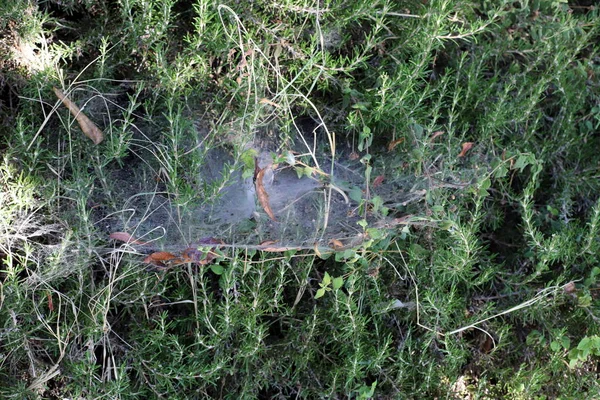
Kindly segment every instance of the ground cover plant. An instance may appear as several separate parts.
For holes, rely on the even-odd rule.
[[[0,211],[0,398],[65,398],[184,399],[203,398],[365,398],[532,399],[600,398],[599,371],[600,187],[600,16],[592,1],[381,0],[277,1],[141,0],[19,1],[0,3],[1,122]]]

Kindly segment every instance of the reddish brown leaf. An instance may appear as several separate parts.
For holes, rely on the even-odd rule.
[[[62,91],[54,87],[53,89],[56,95],[61,101],[69,110],[80,126],[84,134],[93,141],[94,144],[99,144],[103,139],[103,134],[101,130],[84,114],[80,110]]]
[[[146,257],[143,261],[145,263],[150,264],[161,267],[167,267],[166,263],[168,263],[174,260],[178,260],[178,257],[171,253],[167,252],[154,252]]]
[[[385,176],[384,175],[380,175],[376,177],[373,182],[372,187],[375,188],[381,185],[385,178]]]
[[[349,155],[349,159],[353,161],[359,158],[360,157],[358,153],[354,152],[353,152]]]
[[[431,139],[430,137],[430,142],[432,142],[438,137],[444,134],[444,131],[437,131],[433,133]]]
[[[54,311],[54,307],[53,302],[52,295],[50,292],[48,293],[47,294],[48,308],[50,312]]]
[[[134,237],[129,234],[125,232],[114,232],[109,235],[109,238],[115,240],[127,243],[139,245],[144,245],[148,244],[148,243],[135,239]]]
[[[462,149],[458,157],[464,157],[469,150],[473,147],[474,143],[475,142],[466,142],[462,144]]]
[[[258,199],[260,204],[269,217],[274,221],[277,221],[272,210],[269,203],[269,197],[263,183],[264,174],[267,167],[260,170],[256,176],[255,185]]]
[[[393,141],[388,144],[388,151],[391,152],[398,144],[402,143],[405,139],[404,138],[400,138],[398,139]]]

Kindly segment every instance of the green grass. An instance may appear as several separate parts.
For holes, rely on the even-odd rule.
[[[0,114],[0,398],[142,398],[320,398],[577,399],[598,397],[599,334],[600,166],[597,151],[600,146],[600,15],[587,1],[305,1],[297,0],[233,2],[155,0],[30,2],[0,4]],[[252,179],[255,155],[263,168],[269,160],[316,181],[317,187],[274,223],[258,204],[252,216],[228,229],[207,217],[224,215],[217,205],[242,178]],[[142,262],[154,250],[180,251],[205,235],[225,241],[212,265],[181,264],[163,271]],[[104,142],[94,146],[51,88],[61,88],[104,133]],[[110,241],[109,234],[124,230],[151,246]],[[257,246],[272,238],[287,251],[266,251]],[[299,207],[318,211],[313,221]],[[338,250],[332,238],[349,245]],[[462,144],[474,146],[461,156]]]

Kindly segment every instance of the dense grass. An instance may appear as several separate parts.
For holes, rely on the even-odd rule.
[[[0,224],[0,398],[403,398],[500,399],[598,398],[600,235],[600,15],[587,1],[305,1],[297,0],[237,2],[155,0],[18,2],[0,4],[1,109]],[[276,164],[293,164],[299,175],[312,176],[322,184],[327,206],[318,218],[356,233],[340,246],[330,238],[268,251],[255,246],[282,229],[259,208],[236,232],[216,231],[209,236],[225,241],[214,264],[183,263],[164,270],[144,263],[147,247],[108,239],[118,229],[172,250],[197,240],[198,213],[219,200],[239,175],[252,178],[256,143],[268,143]],[[104,142],[94,145],[52,91],[60,87],[104,133]],[[352,211],[345,223],[328,202],[340,193],[351,199]],[[361,175],[361,182],[335,180],[330,166],[339,164]],[[215,164],[215,153],[227,161]]]

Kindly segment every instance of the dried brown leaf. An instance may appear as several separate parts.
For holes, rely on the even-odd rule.
[[[376,177],[373,182],[372,185],[373,188],[376,188],[382,184],[385,179],[385,177],[384,175],[380,175]]]
[[[165,267],[168,265],[165,263],[170,263],[173,261],[181,260],[176,256],[169,252],[164,252],[155,252],[147,256],[143,261],[145,263],[154,265],[160,267]]]
[[[433,133],[430,139],[430,142],[432,142],[438,137],[444,134],[444,131],[437,131]]]
[[[343,243],[339,240],[335,239],[331,239],[329,242],[329,245],[332,246],[333,249],[338,250],[344,247]]]
[[[267,167],[260,170],[257,174],[255,182],[256,191],[259,202],[262,207],[268,216],[274,221],[277,221],[272,210],[269,203],[269,197],[263,183],[264,174]]]
[[[133,236],[126,232],[114,232],[109,235],[109,238],[115,240],[127,243],[139,245],[145,245],[149,243],[147,243],[134,238]]]
[[[272,106],[276,108],[280,108],[281,106],[278,104],[272,101],[265,98],[263,98],[258,102],[261,104],[267,104]]]
[[[54,311],[54,307],[53,303],[52,294],[50,292],[46,294],[48,295],[47,296],[48,308],[50,312]]]
[[[404,138],[400,138],[398,139],[393,141],[388,144],[388,151],[391,152],[398,144],[402,143],[405,139]]]
[[[103,134],[101,130],[83,113],[60,89],[54,88],[53,89],[56,95],[61,101],[69,110],[73,116],[79,124],[84,134],[93,141],[93,143],[97,145],[103,141]]]
[[[297,249],[296,247],[282,246],[280,247],[268,247],[260,248],[261,251],[269,252],[280,253],[288,251]]]
[[[462,144],[462,149],[458,157],[464,157],[469,150],[474,146],[474,142],[466,142]]]

